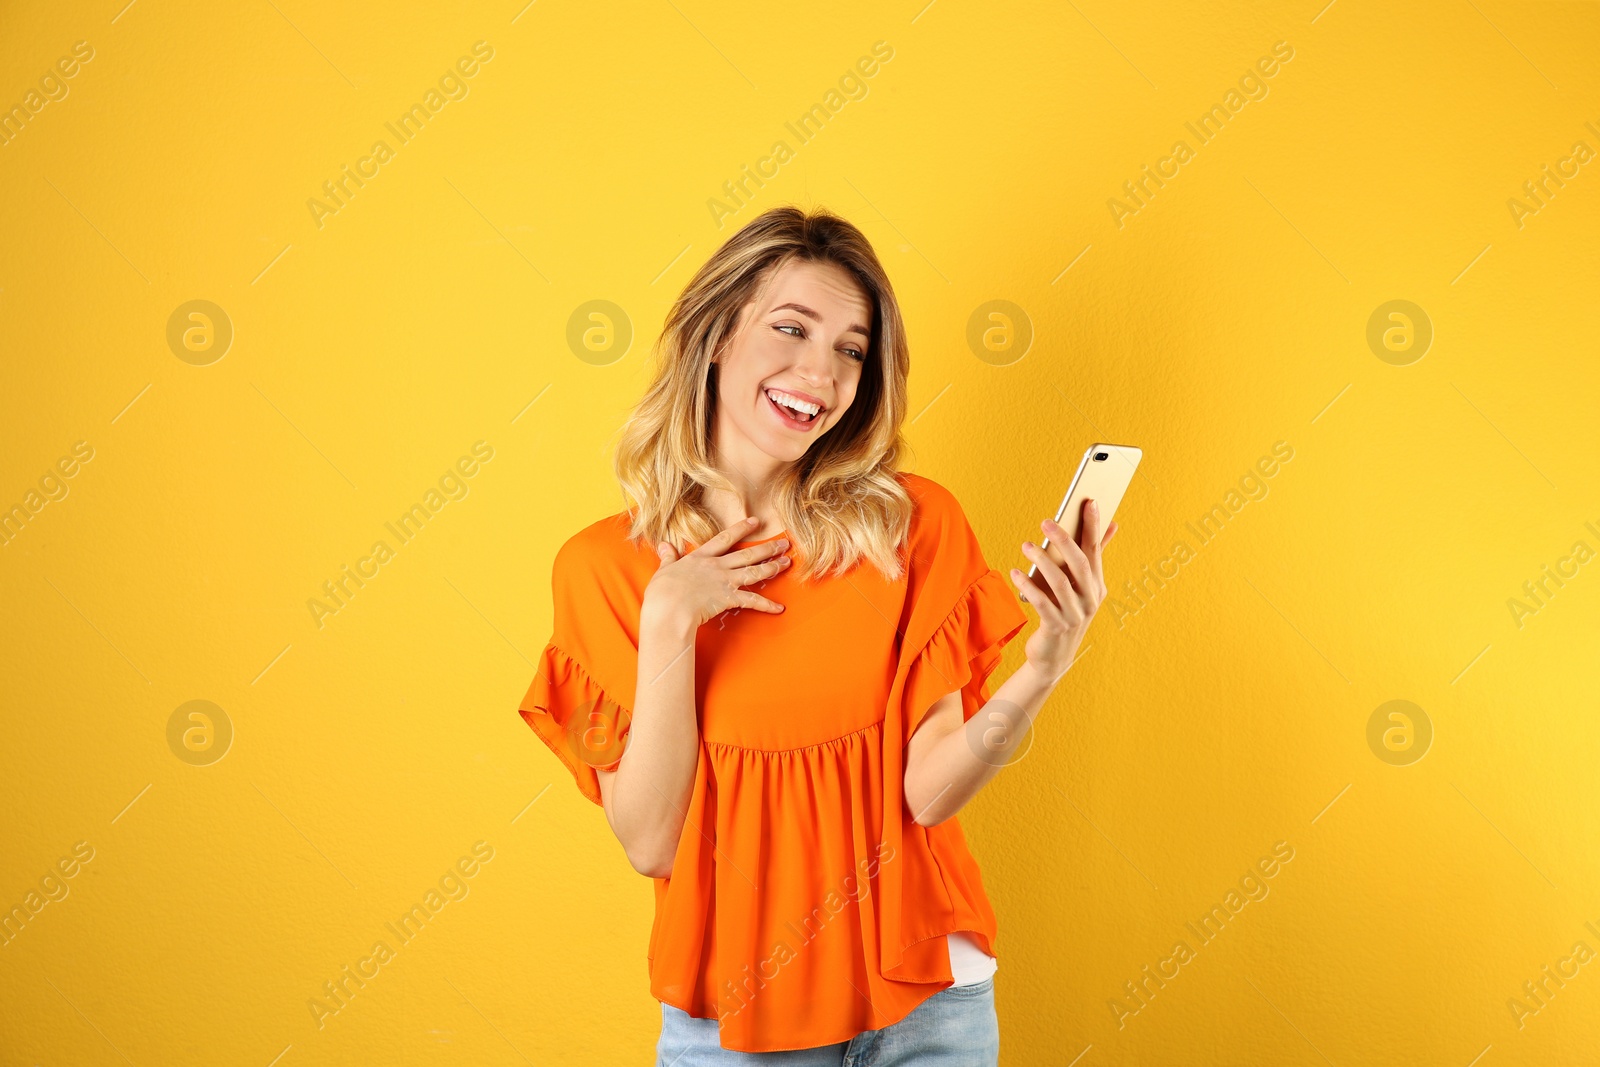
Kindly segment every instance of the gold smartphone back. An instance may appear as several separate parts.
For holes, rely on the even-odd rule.
[[[1100,514],[1098,536],[1102,538],[1125,494],[1142,457],[1142,450],[1134,446],[1098,443],[1090,446],[1085,453],[1055,517],[1055,521],[1070,532],[1075,543],[1080,540],[1083,502],[1090,499],[1097,502]],[[1034,577],[1038,566],[1029,565],[1028,578]],[[1041,544],[1049,545],[1048,537]]]

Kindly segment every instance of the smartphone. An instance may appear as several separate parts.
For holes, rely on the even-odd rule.
[[[1069,531],[1074,544],[1078,542],[1081,534],[1083,502],[1088,499],[1096,500],[1099,510],[1099,535],[1103,537],[1129,485],[1142,456],[1142,450],[1133,446],[1095,443],[1086,450],[1055,517],[1056,523]],[[1027,574],[1028,579],[1034,579],[1038,564],[1031,564]],[[1050,542],[1047,536],[1041,546],[1048,546]]]

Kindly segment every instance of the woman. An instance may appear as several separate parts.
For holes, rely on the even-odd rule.
[[[656,913],[649,946],[651,991],[663,1004],[658,1064],[996,1064],[999,1034],[993,1003],[995,917],[955,815],[1006,762],[1070,663],[1104,595],[1102,547],[1092,506],[1086,507],[1081,545],[1047,519],[1048,551],[1022,544],[1039,577],[1010,572],[1018,597],[987,564],[959,503],[935,481],[901,471],[909,347],[891,284],[864,235],[838,216],[781,206],[752,221],[714,253],[673,305],[657,348],[657,375],[622,433],[615,467],[630,508],[586,527],[563,544],[553,564],[554,632],[519,711],[604,812],[635,870],[654,878]],[[1039,615],[1022,666],[991,694],[987,679],[1026,620],[1019,598]]]

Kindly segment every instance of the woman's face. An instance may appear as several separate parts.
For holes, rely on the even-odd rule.
[[[854,399],[872,336],[872,308],[866,295],[852,277],[836,264],[792,259],[778,269],[761,295],[742,309],[739,328],[718,357],[718,397],[713,439],[718,457],[732,462],[764,456],[783,463],[802,457],[811,444],[842,418]],[[807,422],[810,411],[780,406],[774,398],[781,395],[789,401],[821,407]]]

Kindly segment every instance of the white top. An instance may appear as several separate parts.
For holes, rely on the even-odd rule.
[[[947,936],[952,972],[955,985],[966,985],[981,982],[994,974],[997,969],[997,961],[982,951],[974,940],[965,933],[957,931]]]

